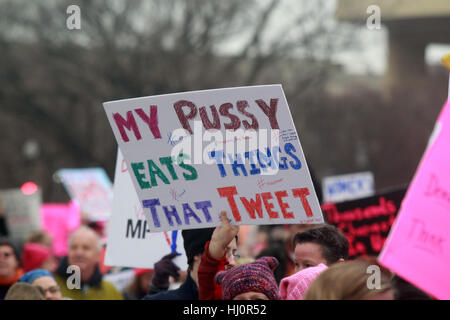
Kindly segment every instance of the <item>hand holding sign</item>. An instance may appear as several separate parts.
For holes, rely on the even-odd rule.
[[[235,226],[231,225],[228,219],[225,211],[221,211],[220,218],[222,222],[222,226],[216,227],[212,235],[211,240],[209,247],[209,254],[215,259],[220,260],[223,256],[229,243],[235,238],[239,231],[239,226]]]

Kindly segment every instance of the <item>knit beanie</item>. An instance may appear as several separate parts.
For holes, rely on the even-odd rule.
[[[280,285],[280,291],[281,299],[286,300],[302,300],[312,282],[324,271],[328,268],[325,264],[322,263],[316,266],[307,268],[300,271],[288,277],[282,279]]]
[[[223,290],[223,300],[231,300],[238,295],[244,293],[253,291],[265,294],[270,300],[278,300],[279,298],[277,283],[274,277],[273,271],[279,264],[277,259],[273,257],[262,257],[251,263],[240,265],[233,268],[227,271],[222,271],[216,274],[215,279],[216,283],[222,286]]]
[[[23,248],[22,253],[22,266],[25,272],[38,268],[51,256],[50,249],[43,245],[36,243],[26,243]]]
[[[203,229],[186,229],[182,231],[183,242],[189,266],[191,266],[194,260],[195,255],[203,254],[206,243],[211,240],[212,234],[215,228],[205,228]]]
[[[50,277],[54,278],[54,277],[49,271],[42,269],[39,269],[35,270],[28,272],[21,277],[18,281],[20,283],[26,283],[31,284],[36,280],[41,277],[47,276]]]

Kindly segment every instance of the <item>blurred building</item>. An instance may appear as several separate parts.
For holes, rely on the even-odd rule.
[[[408,86],[415,86],[426,80],[427,71],[425,60],[425,50],[427,45],[431,43],[437,43],[450,44],[450,0],[444,0],[372,0],[339,0],[337,7],[336,16],[337,20],[365,24],[371,13],[367,13],[368,6],[375,5],[380,6],[381,16],[381,24],[388,29],[388,65],[383,83],[386,89],[390,89],[408,79]]]

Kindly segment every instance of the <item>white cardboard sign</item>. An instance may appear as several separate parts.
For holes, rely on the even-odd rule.
[[[180,232],[176,230],[171,232],[150,233],[144,216],[142,207],[139,201],[135,190],[132,184],[131,178],[119,149],[117,158],[113,191],[112,213],[108,223],[106,255],[105,256],[105,264],[109,266],[115,266],[141,268],[154,268],[154,264],[164,256],[174,251],[182,254],[172,260],[183,270],[187,269],[187,260],[183,244],[183,239]]]
[[[237,225],[323,223],[322,214],[296,130],[281,85],[267,85],[198,91],[137,98],[103,103],[108,119],[128,167],[151,232],[157,232],[170,230],[214,227],[220,225],[219,212],[225,209],[233,223]]]
[[[40,190],[38,190],[32,194],[26,195],[19,189],[7,189],[0,191],[0,197],[2,201],[8,228],[9,237],[19,242],[24,242],[30,235],[32,231],[40,230],[41,228],[40,209],[42,201],[42,195]]]

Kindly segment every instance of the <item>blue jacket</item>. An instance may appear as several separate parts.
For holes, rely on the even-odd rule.
[[[151,295],[148,295],[143,298],[143,300],[198,300],[198,289],[197,285],[191,277],[189,272],[186,280],[180,287],[174,290],[170,290]]]

